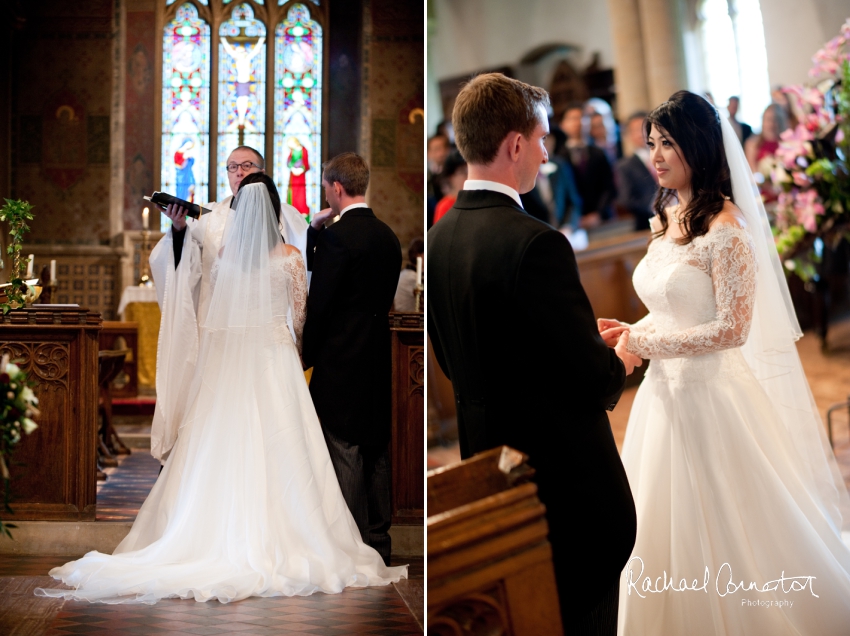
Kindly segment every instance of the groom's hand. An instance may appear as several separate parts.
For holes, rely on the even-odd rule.
[[[334,217],[335,215],[332,208],[328,207],[319,211],[316,215],[314,215],[311,221],[311,225],[314,229],[318,230],[322,228],[326,221]]]
[[[620,337],[615,347],[615,352],[624,364],[626,371],[626,375],[631,375],[635,368],[642,366],[642,359],[626,350],[629,338],[629,332],[625,331]]]
[[[616,320],[600,318],[597,321],[598,328],[600,335],[607,346],[612,348],[616,346],[621,334],[629,330],[629,326]]]

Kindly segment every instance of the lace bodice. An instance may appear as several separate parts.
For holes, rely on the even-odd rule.
[[[280,343],[294,342],[300,354],[302,347],[303,328],[306,319],[307,281],[303,258],[298,250],[292,250],[284,256],[271,256],[269,260],[273,327],[272,332],[275,342]],[[210,285],[214,295],[221,259],[216,258],[210,269]]]
[[[650,312],[645,318],[632,325],[628,350],[644,359],[692,358],[739,347],[746,342],[752,318],[755,295],[756,266],[752,241],[747,231],[732,223],[713,227],[706,235],[695,238],[689,245],[680,245],[669,239],[653,239],[646,256],[635,269],[633,280],[636,291]]]

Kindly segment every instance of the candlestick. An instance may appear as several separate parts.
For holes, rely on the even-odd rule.
[[[149,209],[150,208],[146,207],[143,210],[142,215],[143,227],[144,231],[149,229]]]
[[[56,261],[57,260],[54,259],[50,260],[50,282],[55,281],[56,277]]]
[[[422,282],[422,273],[423,260],[421,256],[417,256],[416,261],[416,284],[421,286]]]
[[[28,254],[28,260],[27,267],[25,277],[27,279],[31,279],[33,275],[34,259],[34,254]]]

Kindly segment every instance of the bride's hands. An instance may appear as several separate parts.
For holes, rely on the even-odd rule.
[[[627,333],[629,329],[629,325],[620,322],[616,320],[611,319],[599,318],[597,322],[599,333],[606,345],[613,348],[618,344],[621,334]]]
[[[629,339],[629,333],[626,329],[619,337],[614,348],[617,355],[624,364],[626,371],[626,375],[630,375],[636,367],[640,367],[642,364],[642,359],[639,357],[627,351],[627,347]]]

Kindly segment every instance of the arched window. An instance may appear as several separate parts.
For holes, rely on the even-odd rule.
[[[699,13],[707,86],[719,108],[724,109],[730,96],[740,96],[741,107],[738,119],[748,123],[760,131],[762,112],[771,103],[764,33],[759,0],[703,0]]]
[[[160,189],[198,203],[224,199],[230,192],[225,166],[230,150],[239,145],[253,146],[265,156],[267,170],[288,202],[300,210],[306,219],[319,210],[322,151],[322,114],[326,5],[319,0],[160,0],[158,14],[162,28],[162,102],[159,159]],[[163,231],[169,226],[163,215],[161,224]]]

